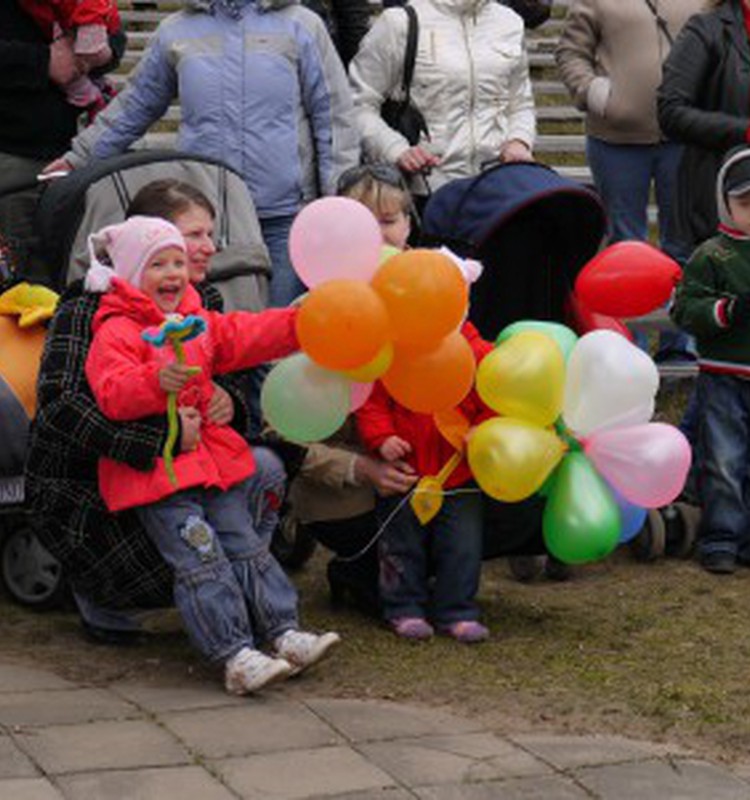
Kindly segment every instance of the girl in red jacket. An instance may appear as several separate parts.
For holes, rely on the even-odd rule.
[[[225,686],[230,693],[246,694],[297,672],[321,659],[340,640],[336,633],[318,635],[298,630],[296,591],[255,532],[248,501],[254,467],[252,453],[244,439],[229,426],[213,424],[206,413],[213,389],[212,375],[245,369],[288,354],[298,348],[294,327],[295,309],[220,314],[203,309],[197,292],[189,285],[184,239],[172,224],[157,218],[133,217],[121,224],[110,226],[89,238],[92,264],[86,278],[86,288],[105,293],[93,322],[94,337],[86,365],[86,375],[102,412],[114,420],[132,420],[167,412],[167,393],[177,393],[180,427],[179,446],[173,454],[175,486],[161,458],[151,471],[141,472],[121,462],[103,458],[99,464],[99,489],[110,511],[134,508],[161,554],[174,570],[174,598],[191,640],[205,656],[225,664]],[[145,328],[159,327],[169,315],[202,317],[207,329],[202,335],[184,343],[186,364],[176,363],[170,347],[156,348],[141,337]],[[270,644],[270,657],[256,648],[261,642]],[[104,255],[112,266],[99,261]]]
[[[428,616],[439,630],[463,643],[481,642],[489,636],[488,629],[479,622],[475,596],[478,591],[482,556],[483,526],[483,506],[481,494],[472,484],[468,466],[464,460],[446,481],[442,507],[436,516],[423,527],[403,495],[378,498],[376,510],[383,530],[379,543],[381,601],[386,621],[398,636],[417,640],[430,639],[435,630]],[[451,444],[440,434],[432,415],[413,412],[396,402],[378,381],[370,398],[357,413],[359,431],[366,446],[388,462],[407,465],[420,476],[436,475],[455,452]],[[460,410],[470,423],[478,422],[490,413],[473,390],[460,406]],[[461,331],[470,344],[478,362],[493,348],[483,340],[471,323],[465,322]]]

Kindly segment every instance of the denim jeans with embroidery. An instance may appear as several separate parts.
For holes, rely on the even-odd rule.
[[[293,586],[257,531],[250,510],[250,497],[254,481],[250,478],[226,490],[196,488],[180,492],[156,503],[137,509],[146,530],[165,559],[174,570],[174,597],[190,639],[197,648],[211,660],[226,660],[244,647],[253,647],[275,638],[286,630],[297,628],[297,595]]]
[[[402,504],[403,496],[378,499],[377,512],[379,523],[385,527],[379,542],[380,588],[385,619],[395,619],[401,617],[432,617],[439,626],[463,620],[477,620],[478,614],[475,597],[478,590],[481,569],[483,528],[483,504],[481,494],[472,487],[464,487],[456,494],[445,494],[440,512],[426,525],[422,527],[408,502]],[[430,586],[430,577],[434,572],[434,583]]]
[[[733,376],[701,373],[697,383],[698,400],[701,417],[699,427],[699,461],[698,468],[699,492],[703,509],[699,542],[699,552],[704,555],[720,551],[750,559],[750,523],[748,487],[748,475],[750,464],[750,381]]]

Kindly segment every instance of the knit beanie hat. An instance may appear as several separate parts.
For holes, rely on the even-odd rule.
[[[184,252],[186,249],[184,240],[180,232],[172,223],[158,217],[134,216],[121,223],[108,226],[89,236],[88,245],[91,264],[85,278],[85,288],[89,291],[102,293],[109,290],[113,276],[119,277],[136,288],[140,288],[141,278],[144,269],[151,258],[158,252],[170,247],[176,247]]]

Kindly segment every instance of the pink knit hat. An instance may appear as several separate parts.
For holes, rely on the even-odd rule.
[[[88,243],[91,265],[85,277],[85,289],[95,292],[105,292],[109,290],[112,278],[117,276],[139,289],[143,271],[150,259],[158,252],[170,247],[177,247],[184,252],[186,248],[184,240],[180,232],[172,223],[157,217],[134,216],[121,223],[108,226],[89,236]],[[102,259],[108,261],[110,265],[103,263]]]

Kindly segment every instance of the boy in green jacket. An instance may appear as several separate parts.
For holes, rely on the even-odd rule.
[[[717,177],[717,202],[720,223],[717,235],[700,245],[691,257],[676,295],[672,316],[676,323],[695,336],[699,355],[698,401],[700,418],[697,450],[700,455],[697,466],[703,513],[699,543],[700,563],[707,571],[722,574],[734,573],[738,563],[750,566],[750,508],[745,490],[750,464],[750,147],[744,146],[728,152]]]

